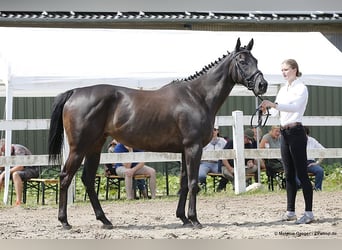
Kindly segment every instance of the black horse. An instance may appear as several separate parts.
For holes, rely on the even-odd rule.
[[[82,179],[87,191],[97,219],[103,222],[103,228],[113,228],[112,224],[106,217],[98,200],[94,187],[95,175],[99,164],[101,149],[107,137],[111,136],[126,145],[147,151],[158,152],[173,152],[182,154],[182,163],[180,193],[176,215],[187,226],[202,227],[197,218],[196,205],[196,197],[199,189],[198,184],[198,172],[203,148],[211,139],[216,114],[236,83],[244,85],[256,95],[265,93],[268,85],[262,74],[258,69],[256,59],[252,56],[253,38],[246,47],[242,47],[238,38],[235,50],[217,61],[205,67],[198,73],[186,79],[175,81],[157,90],[151,91],[136,90],[123,87],[108,85],[98,85],[70,90],[57,96],[52,111],[49,135],[49,162],[54,162],[60,158],[64,128],[69,144],[69,154],[60,176],[60,193],[58,218],[65,229],[71,228],[67,218],[67,190],[76,172],[84,159],[84,166]],[[188,193],[189,199],[188,214],[184,213]]]

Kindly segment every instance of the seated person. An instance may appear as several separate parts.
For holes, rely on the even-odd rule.
[[[31,178],[35,178],[39,177],[39,167],[37,166],[14,166],[10,168],[10,173],[11,179],[12,179],[16,194],[16,200],[15,205],[20,207],[21,203],[23,190],[23,181],[25,181]],[[12,156],[19,155],[32,155],[32,154],[29,149],[28,150],[25,146],[18,144],[12,144],[11,147],[11,154]],[[1,167],[0,182],[0,190],[3,186],[4,181],[5,177],[5,174],[4,167]],[[0,142],[1,151],[1,155],[4,155],[5,151],[5,141],[2,139]]]
[[[220,173],[219,168],[219,161],[204,160],[200,162],[199,171],[199,182],[200,186],[205,186],[206,184],[206,180],[208,172],[209,173]],[[207,151],[222,150],[226,144],[227,142],[224,138],[219,136],[219,128],[218,126],[214,126],[212,139],[203,149],[203,151]]]
[[[230,181],[234,184],[234,160],[232,159],[226,160],[228,159],[223,159],[222,162],[222,173],[224,177],[220,179],[220,181],[217,190],[219,192],[223,190],[226,186],[229,180]],[[244,132],[244,148],[248,149],[255,148],[255,145],[253,144],[254,138],[254,131],[251,129],[246,129]],[[245,159],[246,173],[247,174],[253,174],[251,173],[257,174],[258,169],[256,160],[252,159]],[[228,140],[227,144],[225,145],[224,149],[233,149],[233,140]]]
[[[114,164],[109,163],[105,164],[104,168],[105,176],[116,175],[117,175],[115,169],[115,164]],[[114,149],[117,144],[117,141],[114,139],[109,143],[108,148],[108,153],[114,153]]]
[[[116,163],[115,166],[115,170],[117,175],[125,178],[125,183],[127,199],[131,200],[134,199],[134,193],[133,186],[132,177],[136,175],[146,175],[150,176],[150,183],[151,197],[153,200],[156,196],[156,173],[154,169],[145,165],[143,161],[138,163]],[[114,151],[115,153],[132,152],[141,152],[141,150],[134,149],[130,147],[124,145],[124,144],[119,143],[115,146]]]
[[[135,180],[135,182],[136,186],[144,198],[148,198],[148,196],[146,186],[146,181],[143,179],[138,179],[140,180]],[[104,173],[105,171],[105,176],[116,175],[117,175],[115,168],[115,164],[106,163],[104,167],[105,168]],[[114,149],[117,144],[117,141],[114,139],[109,143],[108,148],[108,153],[114,153]]]
[[[254,136],[252,142],[253,148],[258,148],[258,142],[256,142],[259,140],[259,143],[260,141],[258,138],[258,137],[260,138],[262,135],[262,129],[260,128],[252,128],[253,133],[254,131]]]
[[[279,148],[280,150],[280,126],[272,126],[269,132],[263,136],[261,142],[260,140],[259,148]],[[265,165],[267,177],[268,176],[274,177],[276,173],[284,171],[283,165],[281,159],[265,159],[261,162],[264,167]]]
[[[315,183],[314,188],[317,192],[322,190],[322,184],[324,176],[324,170],[320,165],[323,160],[323,158],[321,158],[316,161],[315,159],[308,159],[307,162],[307,167],[308,173],[311,173],[315,175]],[[307,150],[312,149],[324,149],[324,146],[319,143],[316,139],[310,136],[309,137],[310,132],[309,128],[305,126],[304,128],[306,132],[307,136]],[[297,179],[297,183],[300,188],[300,182],[298,178]]]

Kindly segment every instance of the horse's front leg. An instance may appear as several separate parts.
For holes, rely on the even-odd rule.
[[[94,187],[95,181],[96,172],[97,170],[100,158],[100,153],[99,153],[92,156],[86,156],[83,172],[82,177],[82,181],[85,186],[91,203],[97,220],[100,220],[103,224],[103,228],[108,229],[112,229],[113,227],[112,223],[109,221],[105,215],[101,206]]]
[[[189,199],[188,218],[192,223],[194,227],[198,228],[202,228],[202,226],[197,217],[196,205],[197,193],[199,192],[198,179],[199,167],[202,154],[202,148],[198,145],[196,145],[192,147],[185,150],[185,154],[187,171],[188,177]]]
[[[184,153],[182,153],[182,160],[181,165],[182,163],[181,170],[180,188],[179,195],[179,200],[176,213],[176,217],[181,219],[183,223],[183,226],[187,226],[192,225],[191,221],[187,218],[185,214],[185,210],[186,200],[188,192],[188,180],[187,176],[185,160]]]

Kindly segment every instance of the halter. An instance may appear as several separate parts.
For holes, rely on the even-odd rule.
[[[249,76],[246,76],[245,72],[242,70],[237,60],[236,59],[237,56],[242,53],[246,53],[246,52],[250,54],[250,51],[246,50],[242,51],[235,54],[233,59],[235,60],[235,66],[239,72],[240,76],[245,80],[243,81],[247,83],[247,89],[252,91],[255,96],[258,97],[261,102],[263,101],[263,98],[256,94],[254,90],[255,82],[255,80],[258,76],[263,75],[261,71],[257,70]],[[264,127],[266,125],[269,115],[270,117],[269,109],[267,109],[266,118],[263,123],[262,118],[263,114],[261,109],[259,106],[251,117],[250,124],[252,128]],[[258,120],[257,125],[253,125],[253,120],[257,113],[258,115]]]

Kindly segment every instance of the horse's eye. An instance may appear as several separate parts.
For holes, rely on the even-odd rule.
[[[243,60],[242,59],[239,63],[242,65],[247,65],[247,62]]]

